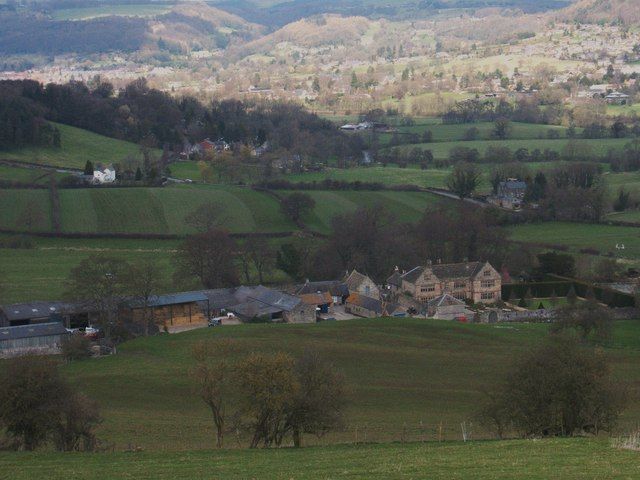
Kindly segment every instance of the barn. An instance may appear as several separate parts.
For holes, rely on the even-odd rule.
[[[63,340],[70,334],[61,322],[52,322],[50,323],[44,323],[0,328],[0,357],[8,357],[27,354],[59,354]]]

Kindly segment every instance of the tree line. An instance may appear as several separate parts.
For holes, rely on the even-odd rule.
[[[268,142],[271,150],[292,152],[301,156],[323,159],[332,156],[346,157],[360,155],[361,140],[338,131],[332,123],[289,103],[225,101],[215,101],[205,105],[191,97],[175,98],[166,93],[149,87],[145,79],[138,79],[116,93],[112,84],[97,78],[88,83],[72,82],[63,85],[53,84],[43,85],[33,80],[0,81],[0,98],[5,99],[7,110],[18,109],[25,103],[39,108],[40,115],[48,120],[63,123],[111,137],[138,143],[148,148],[160,148],[181,153],[185,144],[198,142],[206,138],[214,139],[223,138],[229,143],[250,146],[259,146]]]

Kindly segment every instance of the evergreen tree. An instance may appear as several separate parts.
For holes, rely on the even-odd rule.
[[[135,174],[135,181],[141,181],[142,179],[142,172],[140,167],[137,167]]]
[[[89,160],[87,160],[87,161],[84,168],[84,174],[92,176],[94,171],[94,167],[92,162]]]

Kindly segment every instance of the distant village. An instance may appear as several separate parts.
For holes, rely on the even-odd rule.
[[[348,320],[356,318],[401,317],[429,318],[462,322],[497,322],[508,311],[516,312],[518,308],[505,309],[501,297],[502,275],[487,262],[477,262],[446,264],[428,262],[407,271],[396,268],[384,284],[377,284],[365,274],[353,270],[340,280],[320,281],[307,281],[301,284],[277,288],[254,286],[172,293],[154,296],[143,305],[136,299],[121,299],[118,306],[118,322],[124,325],[135,325],[141,316],[149,314],[153,321],[155,333],[175,333],[196,328],[225,326],[243,323],[293,323],[297,324]],[[99,336],[92,323],[97,314],[90,303],[57,301],[35,301],[28,303],[0,306],[0,357],[33,352],[48,354],[59,352],[64,338],[73,334]]]

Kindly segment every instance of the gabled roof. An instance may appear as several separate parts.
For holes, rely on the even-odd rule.
[[[473,278],[481,271],[485,264],[481,262],[468,262],[464,263],[440,264],[430,265],[426,267],[422,266],[416,267],[405,274],[401,275],[401,279],[410,283],[415,283],[422,274],[424,273],[425,269],[430,269],[435,276],[439,279],[464,278]]]
[[[234,297],[237,303],[227,306],[228,309],[240,315],[247,316],[258,316],[283,312],[293,311],[303,301],[295,296],[261,286],[255,287],[246,287],[242,286],[235,290]]]
[[[203,291],[192,291],[188,292],[183,292],[171,294],[166,294],[155,296],[150,303],[150,306],[156,307],[201,302],[206,302],[208,298]]]
[[[382,301],[369,297],[355,293],[353,293],[347,298],[346,303],[358,306],[362,308],[375,313],[378,315],[382,315],[383,311],[383,306]]]
[[[500,187],[503,188],[513,190],[526,190],[527,186],[526,182],[522,181],[513,180],[509,180],[509,181],[500,182]]]
[[[306,282],[306,283],[295,287],[294,292],[299,295],[322,292],[328,292],[333,296],[340,297],[349,295],[349,290],[347,285],[345,282],[337,280],[329,280],[331,281],[326,281]]]
[[[319,305],[330,304],[333,302],[333,298],[329,292],[322,293],[311,293],[299,295],[298,296],[302,301],[304,303],[308,305]]]
[[[466,303],[448,294],[443,294],[433,299],[428,302],[428,306],[431,307],[452,306],[455,305],[464,305]]]
[[[30,325],[7,327],[0,328],[0,342],[4,340],[13,340],[27,338],[47,336],[64,335],[69,333],[61,322],[52,322],[50,323],[46,323]]]
[[[400,287],[402,283],[402,276],[398,270],[395,270],[393,274],[387,279],[387,283],[388,285],[392,285],[398,287]]]
[[[36,318],[47,318],[53,315],[57,315],[65,313],[74,313],[83,309],[79,304],[55,301],[53,302],[37,301],[33,302],[0,306],[0,309],[4,314],[8,321],[13,321],[26,320]]]
[[[368,278],[366,275],[360,273],[354,269],[345,281],[345,282],[348,287],[350,292],[358,289]]]

